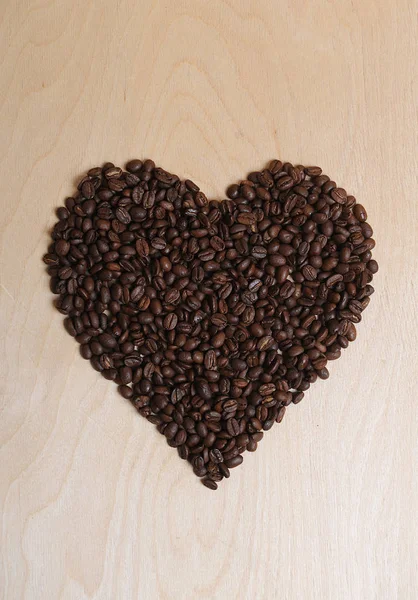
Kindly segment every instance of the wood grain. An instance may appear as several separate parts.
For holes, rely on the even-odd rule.
[[[408,600],[417,598],[417,333],[417,51],[416,5],[408,0],[353,1],[184,0],[160,1],[3,0],[0,5],[1,235],[0,299],[1,337],[0,498],[2,514],[0,540],[0,590],[6,600],[162,599]],[[72,190],[77,175],[109,159],[118,164],[135,157],[151,157],[169,170],[193,179],[212,197],[222,198],[226,186],[275,157],[319,165],[366,205],[378,244],[376,255],[382,269],[376,278],[376,293],[359,330],[358,340],[331,369],[330,380],[315,385],[301,404],[293,408],[215,494],[202,487],[165,441],[84,362],[53,307],[41,258],[56,208]]]

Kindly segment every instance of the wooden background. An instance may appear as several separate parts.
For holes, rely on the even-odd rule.
[[[0,4],[1,234],[0,302],[1,330],[0,503],[0,594],[7,600],[157,599],[406,600],[417,599],[417,327],[417,38],[415,2],[409,0],[353,1],[185,0],[168,1],[2,0]],[[42,260],[56,208],[72,190],[76,176],[108,159],[120,164],[132,157],[151,157],[167,169],[196,181],[211,197],[222,198],[226,186],[274,158],[319,165],[366,205],[378,244],[375,254],[382,268],[375,280],[377,291],[359,329],[358,339],[331,368],[331,378],[312,387],[302,404],[290,408],[283,423],[269,432],[257,451],[214,493],[203,487],[158,433],[79,357],[78,348],[64,330],[61,316],[54,309]]]

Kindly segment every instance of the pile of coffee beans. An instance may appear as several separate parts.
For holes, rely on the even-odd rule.
[[[356,336],[356,328],[374,290],[370,284],[378,266],[371,253],[375,245],[365,209],[317,167],[305,167],[275,160],[269,167],[228,188],[228,200],[210,201],[191,180],[184,181],[156,166],[152,160],[131,160],[124,170],[110,163],[91,169],[78,185],[78,192],[58,209],[49,249],[45,257],[52,293],[60,295],[55,305],[65,316],[65,329],[79,342],[81,355],[104,377],[117,383],[121,394],[162,433],[208,488],[216,490],[219,481],[230,476],[230,469],[242,463],[244,450],[255,451],[265,432],[281,421],[288,404],[301,402],[305,391],[318,379],[328,379],[327,361],[335,360]]]

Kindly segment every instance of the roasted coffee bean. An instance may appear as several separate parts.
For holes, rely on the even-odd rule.
[[[221,332],[218,332],[211,340],[212,347],[217,349],[222,347],[225,341],[225,333]]]
[[[224,459],[223,458],[222,454],[219,449],[214,449],[209,452],[210,461],[211,460],[215,463],[222,463]]]
[[[339,204],[345,204],[347,200],[347,195],[346,191],[342,188],[334,188],[331,192],[331,198],[336,202]]]
[[[309,265],[305,265],[302,269],[302,273],[306,280],[310,281],[314,281],[316,279],[317,275],[317,271],[313,266]]]
[[[232,418],[227,420],[226,425],[227,432],[232,436],[237,436],[240,432],[240,427],[238,421],[234,418]]]
[[[139,256],[144,258],[148,256],[150,251],[148,242],[143,238],[139,238],[136,242],[135,247],[136,245],[136,250]]]
[[[206,380],[198,380],[195,384],[197,394],[202,398],[205,400],[210,400],[212,397],[212,393],[209,384]]]
[[[257,349],[261,351],[265,351],[272,347],[273,344],[274,346],[274,339],[270,336],[263,336],[257,343]]]
[[[176,326],[178,321],[178,316],[174,313],[169,313],[164,319],[163,325],[165,330],[174,330]]]
[[[356,204],[353,208],[353,213],[359,222],[365,222],[367,219],[367,213],[364,207],[360,204]]]
[[[223,477],[228,478],[230,477],[230,473],[229,469],[225,463],[223,462],[219,464],[218,463],[218,468]]]
[[[116,339],[111,334],[107,333],[102,333],[104,334],[99,335],[98,339],[101,345],[107,348],[111,349],[116,348],[118,344]]]
[[[58,256],[63,257],[67,255],[71,248],[70,244],[67,240],[61,239],[55,243],[55,251]]]
[[[208,488],[214,490],[216,490],[218,486],[216,482],[212,479],[207,477],[203,479],[202,478],[202,483]]]
[[[141,160],[135,159],[134,159],[126,163],[126,169],[131,173],[136,173],[140,171],[143,164]]]
[[[225,460],[225,464],[229,469],[238,466],[243,462],[243,458],[241,455],[237,455],[237,456],[231,458],[227,460]]]
[[[118,387],[120,394],[126,399],[131,399],[133,395],[133,391],[132,388],[127,385],[122,385]]]
[[[61,207],[44,260],[66,329],[80,344],[80,353],[107,379],[116,381],[121,394],[166,437],[210,489],[229,476],[229,469],[241,463],[244,450],[255,451],[264,433],[283,418],[286,406],[299,403],[312,383],[328,377],[327,361],[336,359],[356,336],[356,328],[374,290],[370,284],[379,267],[371,255],[375,244],[365,209],[318,168],[273,161],[267,169],[249,174],[248,179],[227,188],[228,201],[210,201],[191,180],[182,181],[150,161],[128,161],[125,171],[110,163],[89,170],[78,186],[78,193]]]
[[[127,385],[132,382],[132,369],[129,367],[124,366],[120,368],[119,372],[119,376],[121,381],[123,385]]]
[[[95,192],[95,188],[92,180],[88,179],[87,178],[81,186],[81,194],[82,194],[84,198],[89,199],[94,197]]]
[[[216,369],[217,361],[216,357],[216,353],[213,349],[209,349],[205,354],[204,359],[204,365],[207,370],[212,370]]]
[[[128,211],[123,207],[118,207],[116,210],[116,216],[119,221],[125,225],[128,225],[131,221],[131,217]]]
[[[171,440],[172,439],[176,436],[178,430],[178,426],[176,422],[172,422],[168,423],[164,430],[164,435],[165,435],[167,439]]]

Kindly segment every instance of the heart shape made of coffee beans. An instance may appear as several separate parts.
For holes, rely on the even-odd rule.
[[[243,451],[255,451],[265,431],[282,420],[287,405],[301,401],[306,390],[319,378],[328,379],[327,361],[339,358],[343,349],[356,338],[356,326],[374,291],[370,283],[379,266],[370,254],[375,244],[365,209],[317,167],[305,167],[275,160],[263,171],[250,173],[247,179],[227,189],[228,200],[210,202],[197,185],[156,167],[152,160],[131,160],[124,171],[110,163],[90,170],[78,185],[78,192],[59,208],[48,253],[44,258],[51,281],[51,291],[59,296],[56,306],[65,316],[66,330],[79,342],[81,355],[108,380],[115,381],[121,394],[162,433],[210,490],[243,460]]]

